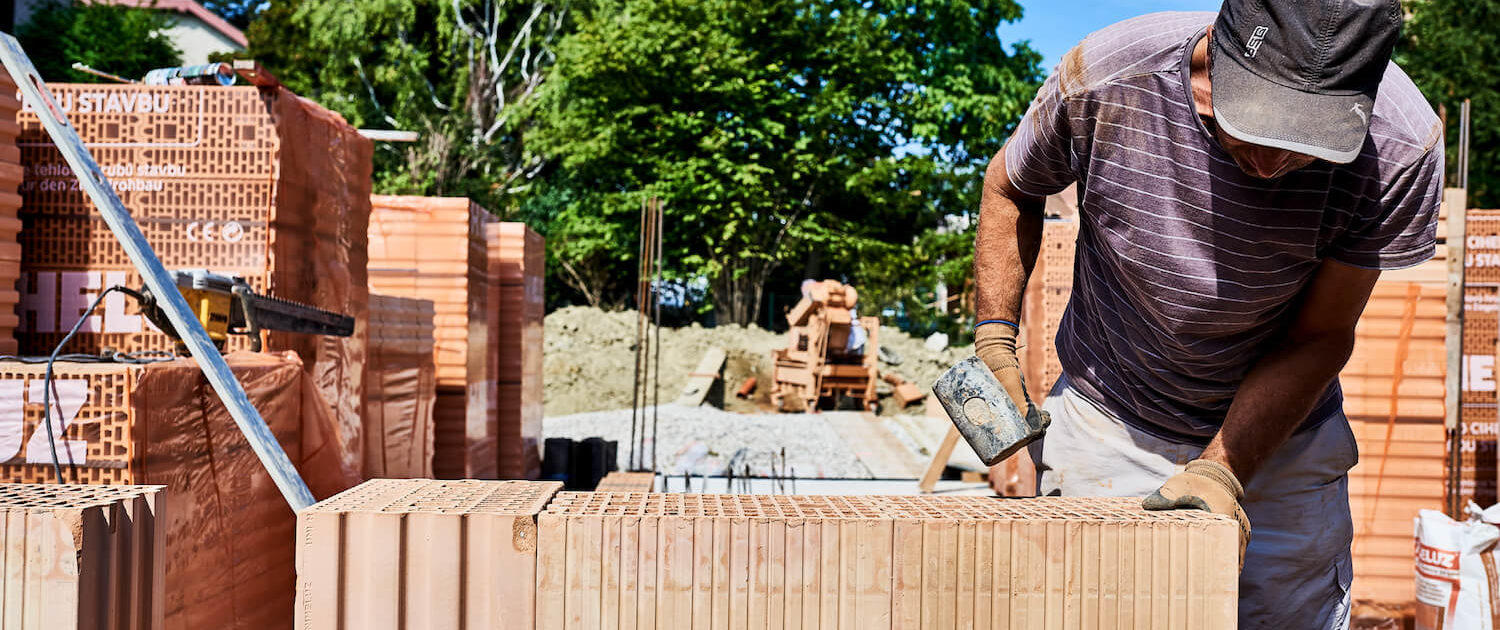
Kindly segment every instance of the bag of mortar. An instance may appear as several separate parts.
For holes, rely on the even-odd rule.
[[[1414,520],[1415,534],[1416,630],[1496,630],[1496,616],[1500,614],[1500,573],[1497,568],[1495,543],[1500,540],[1500,505],[1482,511],[1472,502],[1467,509],[1468,519],[1459,523],[1436,510],[1422,510]]]

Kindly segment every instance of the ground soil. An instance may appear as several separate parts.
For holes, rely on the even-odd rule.
[[[545,415],[549,417],[580,413],[631,408],[635,378],[637,316],[635,311],[608,312],[589,307],[567,307],[548,314],[545,321]],[[646,380],[645,395],[664,404],[677,400],[692,370],[710,347],[723,347],[727,356],[723,379],[708,403],[732,412],[771,412],[769,399],[772,383],[771,350],[785,346],[785,336],[754,326],[727,325],[710,328],[695,326],[661,329],[659,346],[660,388],[654,379]],[[888,351],[880,369],[895,372],[918,385],[925,393],[946,368],[972,353],[971,347],[928,350],[922,341],[891,327],[881,328],[878,341]],[[735,392],[750,377],[757,378],[758,388],[751,400],[736,399]],[[883,415],[901,413],[887,396],[880,407]],[[882,383],[882,393],[890,388]]]

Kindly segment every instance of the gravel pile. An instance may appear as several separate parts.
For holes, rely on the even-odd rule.
[[[587,307],[567,307],[548,314],[545,321],[544,369],[546,417],[605,410],[627,409],[631,406],[635,355],[636,311],[609,312]],[[785,346],[785,336],[754,326],[725,325],[707,329],[696,324],[688,327],[661,330],[659,402],[675,401],[701,357],[710,347],[722,347],[727,355],[722,392],[709,400],[725,410],[752,413],[768,411],[772,377],[771,350]],[[887,358],[900,363],[881,363],[881,370],[895,372],[925,391],[948,367],[972,353],[971,347],[949,348],[934,352],[925,347],[923,339],[912,337],[892,327],[882,327],[878,336]],[[760,382],[755,396],[749,401],[736,399],[733,392],[752,375]],[[882,416],[898,413],[893,404],[882,404]]]
[[[768,476],[779,473],[784,448],[786,469],[778,474],[803,478],[872,478],[871,474],[830,426],[818,414],[744,414],[728,412],[707,406],[691,408],[668,403],[658,408],[656,434],[661,443],[657,457],[658,470],[666,474],[723,476],[732,461],[735,475],[742,475],[747,464],[753,476]],[[620,469],[627,469],[631,434],[631,413],[628,409],[583,413],[544,419],[543,429],[546,436],[579,439],[598,436],[619,442],[618,453]],[[646,463],[649,468],[651,443],[648,439],[645,449]]]

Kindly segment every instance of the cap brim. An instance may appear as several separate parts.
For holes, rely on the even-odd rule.
[[[1341,164],[1352,162],[1361,153],[1369,128],[1369,117],[1373,109],[1374,93],[1336,94],[1319,94],[1295,89],[1260,77],[1246,68],[1235,53],[1212,46],[1212,96],[1215,121],[1226,133],[1241,141],[1290,151]]]

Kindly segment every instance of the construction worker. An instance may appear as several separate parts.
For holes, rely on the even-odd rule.
[[[1390,59],[1403,15],[1398,0],[1226,1],[1218,13],[1160,13],[1133,19],[1092,34],[1065,56],[986,173],[976,248],[977,304],[976,351],[1023,409],[1027,401],[1014,351],[1022,295],[1038,253],[1044,197],[1078,182],[1079,222],[1073,292],[1055,341],[1064,373],[1042,406],[1052,420],[1046,438],[1030,447],[1041,495],[1140,496],[1146,509],[1199,509],[1232,516],[1242,524],[1241,628],[1339,628],[1349,624],[1352,529],[1345,474],[1357,461],[1356,444],[1343,412],[1337,376],[1352,352],[1355,326],[1381,270],[1411,267],[1432,257],[1444,168],[1441,122],[1410,80]]]

